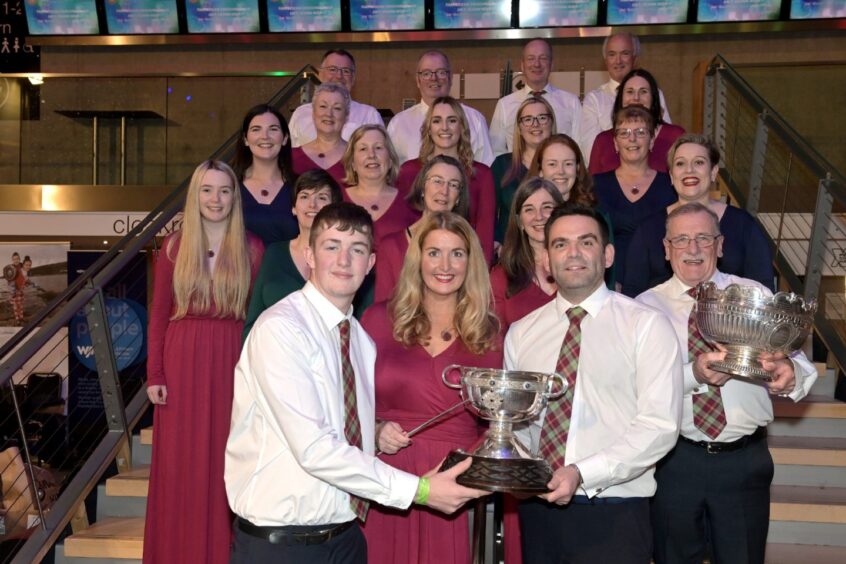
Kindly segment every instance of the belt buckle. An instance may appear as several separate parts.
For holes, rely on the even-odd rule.
[[[720,448],[715,443],[709,442],[708,441],[706,448],[706,453],[711,454],[717,454],[721,452]]]
[[[282,531],[273,531],[268,534],[268,541],[272,544],[287,544],[288,536]]]

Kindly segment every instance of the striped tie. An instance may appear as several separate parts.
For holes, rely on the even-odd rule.
[[[564,466],[565,460],[566,445],[569,429],[579,361],[581,334],[580,325],[587,313],[583,308],[577,306],[567,310],[566,314],[569,321],[569,327],[564,337],[556,367],[556,371],[564,376],[568,385],[566,393],[559,400],[550,402],[546,416],[540,442],[540,452],[543,458],[555,469]]]
[[[726,426],[726,417],[721,396],[720,387],[708,385],[708,392],[692,395],[693,416],[695,426],[712,440],[716,439]],[[694,361],[699,354],[713,351],[712,347],[706,342],[699,330],[695,320],[695,303],[688,318],[688,343],[689,361]],[[696,293],[695,288],[690,288],[686,293],[695,299]]]
[[[350,358],[350,321],[345,319],[339,324],[343,391],[344,397],[344,412],[345,419],[344,434],[349,444],[358,448],[362,449],[362,438],[360,422],[357,409],[355,374]],[[364,523],[369,505],[369,502],[357,496],[350,494],[350,506],[360,520]]]

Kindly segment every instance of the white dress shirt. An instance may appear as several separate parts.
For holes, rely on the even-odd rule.
[[[374,457],[374,367],[376,351],[373,342],[350,312],[344,315],[308,282],[303,289],[288,296],[263,312],[249,333],[236,368],[231,426],[225,454],[225,483],[230,506],[237,515],[259,526],[320,525],[347,522],[356,518],[350,506],[349,492],[390,507],[405,508],[410,505],[417,490],[419,478],[385,464]],[[344,401],[342,384],[339,323],[347,318],[351,325],[351,360],[356,376],[357,405],[363,442],[363,450],[347,444],[344,433]]]
[[[308,103],[299,106],[293,113],[289,122],[289,127],[291,135],[292,147],[296,148],[306,144],[316,139],[316,131],[313,120],[312,104]],[[371,106],[351,100],[349,115],[342,130],[342,138],[347,141],[355,130],[362,125],[369,124],[385,125],[377,109]]]
[[[421,146],[421,127],[424,123],[429,107],[423,101],[395,115],[388,124],[387,130],[401,163],[418,157]],[[490,166],[495,158],[491,149],[486,120],[480,112],[468,106],[462,105],[470,130],[471,142],[474,154],[474,160]]]
[[[516,114],[519,107],[533,90],[527,86],[500,99],[497,103],[490,127],[490,136],[491,144],[494,155],[512,152],[514,131]],[[581,118],[581,103],[576,95],[548,84],[542,89],[547,92],[541,96],[553,107],[558,132],[569,136],[578,143],[580,139],[579,129]]]
[[[581,323],[582,335],[578,370],[565,457],[565,464],[577,463],[583,479],[581,490],[590,497],[601,493],[600,497],[649,497],[655,493],[654,466],[676,443],[681,412],[682,364],[678,345],[671,325],[662,314],[602,286],[579,305],[589,313]],[[565,310],[573,306],[558,293],[554,300],[511,325],[505,340],[505,368],[549,373],[555,370],[562,342],[569,326]],[[545,410],[538,418],[517,430],[517,434],[534,453],[538,447]]]
[[[636,300],[664,312],[672,323],[683,351],[684,362],[684,396],[681,435],[695,441],[731,442],[753,433],[760,426],[767,426],[773,419],[773,411],[769,393],[765,385],[732,378],[721,387],[721,394],[728,424],[716,439],[711,439],[694,426],[692,408],[692,395],[707,392],[707,385],[698,383],[693,376],[693,362],[687,362],[688,321],[695,299],[687,294],[689,287],[674,275],[670,280],[639,295]],[[796,378],[795,387],[789,397],[796,402],[806,396],[817,377],[816,369],[800,351],[790,357],[794,365]],[[711,279],[721,290],[731,284],[754,286],[771,296],[770,290],[756,281],[726,274],[716,271]]]
[[[612,114],[618,88],[620,83],[612,79],[595,89],[585,94],[582,104],[581,121],[579,131],[581,138],[580,146],[584,155],[586,164],[590,162],[590,155],[595,138],[600,132],[613,128]],[[662,118],[664,122],[672,124],[663,92],[659,89],[660,104],[663,110]]]

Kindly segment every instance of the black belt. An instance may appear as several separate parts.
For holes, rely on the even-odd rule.
[[[688,444],[705,449],[710,454],[715,454],[736,451],[767,437],[767,428],[762,426],[757,428],[754,433],[745,436],[735,441],[729,442],[721,442],[695,441],[680,435],[680,440]]]
[[[236,520],[239,529],[246,534],[265,540],[273,544],[298,545],[313,545],[322,544],[343,533],[355,524],[355,520],[336,525],[314,526],[282,526],[278,527],[266,526],[258,526],[238,516]]]

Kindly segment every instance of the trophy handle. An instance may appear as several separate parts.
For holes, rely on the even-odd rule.
[[[461,389],[462,387],[461,383],[456,384],[449,381],[447,377],[449,373],[456,369],[460,370],[463,366],[456,364],[451,364],[444,369],[442,373],[442,379],[444,384],[453,389]]]
[[[544,395],[547,399],[555,399],[563,395],[566,391],[568,387],[568,384],[564,376],[559,373],[553,372],[549,380],[549,391],[545,392]],[[557,379],[560,383],[560,389],[553,391],[553,385]]]

